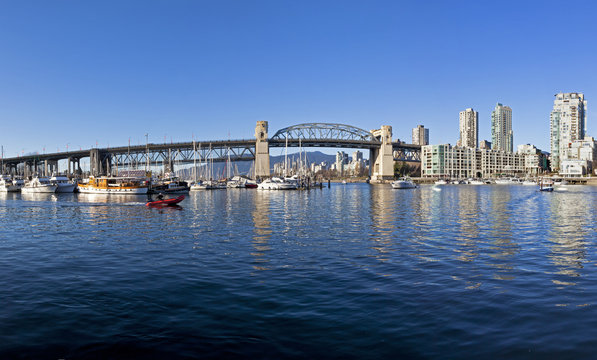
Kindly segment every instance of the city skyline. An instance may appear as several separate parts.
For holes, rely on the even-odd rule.
[[[255,121],[268,120],[272,132],[287,126],[309,122],[343,123],[369,130],[390,124],[394,138],[409,142],[412,128],[421,123],[430,131],[430,144],[455,143],[454,114],[469,106],[479,111],[479,140],[490,139],[490,112],[497,101],[515,109],[515,146],[529,142],[546,151],[550,148],[550,117],[553,95],[562,92],[580,92],[590,100],[596,92],[595,51],[587,47],[584,35],[571,37],[566,33],[589,34],[597,30],[591,17],[597,5],[581,1],[573,9],[558,7],[556,2],[505,2],[500,5],[518,9],[508,14],[491,12],[492,4],[428,2],[424,4],[384,1],[368,4],[353,1],[321,3],[311,2],[202,3],[172,2],[167,5],[142,1],[92,3],[30,1],[4,4],[0,13],[0,77],[0,118],[4,127],[0,139],[5,157],[70,149],[145,144],[145,133],[151,143],[252,137]],[[492,58],[495,41],[505,42],[517,57]],[[569,77],[569,53],[574,53],[574,65],[582,69],[582,76]],[[587,112],[587,135],[593,135],[591,107]],[[559,43],[559,53],[549,51],[554,43]],[[472,21],[461,22],[463,16]]]

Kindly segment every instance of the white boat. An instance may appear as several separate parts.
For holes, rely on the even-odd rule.
[[[486,184],[483,180],[475,179],[469,179],[468,184],[471,185],[484,185]]]
[[[166,177],[155,182],[155,184],[152,183],[151,191],[154,193],[173,194],[181,194],[188,193],[190,189],[187,182],[179,180],[178,177],[168,174]]]
[[[0,175],[0,192],[19,192],[22,186],[17,185],[12,179],[9,175]]]
[[[546,192],[553,192],[554,188],[554,183],[553,181],[541,179],[539,182],[539,191]]]
[[[148,191],[148,182],[144,179],[129,177],[95,177],[91,176],[86,181],[78,184],[79,192],[83,193],[102,194],[146,194]]]
[[[190,189],[190,191],[209,190],[212,189],[211,184],[210,182],[206,181],[199,181],[191,184]]]
[[[56,191],[58,193],[73,193],[77,185],[73,182],[69,180],[66,176],[54,174],[49,180],[51,184],[55,185],[57,186]]]
[[[417,188],[417,185],[411,179],[407,178],[401,178],[391,183],[392,188],[397,189],[410,189]]]
[[[440,179],[434,182],[435,185],[445,185],[449,183],[447,181],[443,179]]]
[[[228,181],[227,182],[226,184],[227,188],[245,188],[246,180],[240,176],[234,176],[233,178]]]
[[[286,181],[276,177],[272,177],[271,179],[266,179],[258,185],[258,189],[265,190],[290,190],[297,189],[297,185],[287,181]]]
[[[511,183],[510,179],[504,178],[499,178],[494,180],[495,184],[502,185],[506,185],[511,184]]]
[[[32,180],[25,184],[25,186],[21,188],[21,193],[53,193],[57,190],[57,185],[52,185],[47,177],[36,177],[32,179]]]
[[[527,179],[522,182],[522,185],[527,186],[536,186],[537,184],[537,182],[533,180]]]

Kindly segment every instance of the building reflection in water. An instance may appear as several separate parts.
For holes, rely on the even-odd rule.
[[[520,203],[524,198],[517,194],[516,198],[512,198],[512,192],[520,189],[509,185],[489,186],[490,209],[487,223],[490,227],[487,239],[487,254],[490,261],[489,265],[497,269],[497,272],[493,274],[494,278],[501,280],[510,280],[514,279],[513,272],[514,266],[513,261],[514,257],[520,252],[520,244],[515,242],[516,238],[513,227],[514,220],[514,213],[523,209]],[[478,209],[479,213],[483,210]]]
[[[593,229],[590,229],[593,219],[594,206],[590,203],[591,197],[586,196],[581,192],[556,193],[556,192],[548,199],[551,216],[549,216],[549,241],[551,242],[549,258],[558,270],[554,273],[561,275],[566,275],[564,279],[553,279],[552,282],[558,285],[574,285],[574,282],[569,281],[568,277],[579,277],[587,254],[587,248],[588,242],[592,240],[595,234]]]
[[[408,221],[404,216],[406,205],[396,201],[397,195],[411,195],[413,191],[405,190],[393,190],[390,186],[375,185],[371,187],[370,195],[371,219],[371,225],[372,229],[370,238],[373,244],[371,248],[377,252],[376,259],[383,262],[389,260],[391,252],[395,251],[394,246],[396,241],[404,241],[405,239],[395,238],[394,234],[399,224]],[[397,209],[401,210],[400,214],[396,214]]]
[[[252,212],[253,228],[253,236],[252,244],[254,251],[250,252],[253,259],[253,268],[256,270],[269,270],[267,263],[269,262],[267,255],[271,250],[270,242],[273,230],[272,231],[270,216],[271,212],[270,208],[271,196],[277,194],[273,194],[269,191],[253,191],[253,202],[254,204]]]

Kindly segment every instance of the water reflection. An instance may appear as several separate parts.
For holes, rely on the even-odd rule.
[[[402,223],[409,222],[406,215],[407,201],[399,201],[406,197],[411,196],[412,192],[417,190],[393,190],[390,186],[376,185],[371,187],[370,197],[371,215],[371,226],[372,230],[370,238],[373,243],[371,247],[377,252],[376,259],[383,262],[389,260],[390,253],[394,251],[393,246],[395,241],[401,242],[406,240],[398,230],[395,234],[396,227],[400,228]],[[398,208],[400,212],[396,214]]]
[[[254,251],[250,252],[253,259],[253,268],[256,270],[270,270],[266,263],[270,262],[266,256],[271,249],[270,242],[273,230],[272,232],[270,217],[270,192],[266,191],[253,191],[253,209],[251,213],[253,224],[253,236],[252,244]]]
[[[493,260],[489,264],[498,270],[493,276],[497,279],[502,280],[510,280],[515,279],[511,272],[514,268],[512,261],[513,257],[519,252],[520,246],[513,241],[515,238],[513,230],[513,224],[515,221],[512,214],[521,208],[519,203],[520,199],[518,191],[521,189],[515,185],[497,185],[490,187],[490,202],[491,204],[489,218],[490,229],[488,239],[488,244],[487,254]],[[516,192],[518,198],[512,199],[512,193]]]
[[[58,200],[57,194],[53,193],[21,193],[21,199],[27,201],[50,201],[54,202]]]
[[[96,203],[117,203],[122,204],[124,203],[142,205],[146,204],[151,198],[146,194],[141,195],[107,194],[97,194],[79,193],[77,196],[79,202]]]
[[[458,232],[455,240],[460,244],[454,250],[456,253],[456,259],[465,262],[472,262],[479,254],[478,242],[480,239],[480,230],[479,225],[481,209],[480,208],[480,193],[477,191],[470,191],[470,188],[459,186],[457,189],[458,206],[456,215]]]
[[[593,239],[594,233],[590,228],[590,223],[592,225],[594,208],[590,202],[591,198],[586,196],[581,192],[576,193],[555,193],[549,198],[551,215],[550,218],[549,237],[551,253],[549,257],[558,270],[555,274],[564,275],[568,277],[579,277],[587,254],[587,246],[589,241]],[[553,282],[559,285],[573,285],[576,283],[566,280],[554,279]]]

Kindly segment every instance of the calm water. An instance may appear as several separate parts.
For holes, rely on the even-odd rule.
[[[597,187],[570,186],[566,192],[539,193],[535,187],[513,186],[444,186],[440,192],[427,185],[415,190],[392,190],[389,186],[347,185],[320,190],[284,192],[233,189],[193,193],[176,209],[150,209],[143,206],[146,198],[75,194],[47,195],[0,194],[0,357],[5,358],[125,358],[135,357],[174,358],[197,357],[378,359],[383,358],[526,357],[592,358],[597,350],[597,272],[596,229]]]

